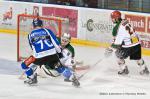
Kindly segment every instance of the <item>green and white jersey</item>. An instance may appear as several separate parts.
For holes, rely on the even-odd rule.
[[[74,48],[70,43],[66,45],[62,50],[63,57],[60,59],[61,63],[66,66],[70,66],[74,65],[74,61],[75,53]],[[59,38],[60,43],[61,45],[61,41]]]
[[[114,36],[114,40],[113,45],[120,45],[125,48],[131,47],[136,45],[140,44],[138,35],[137,34],[133,28],[127,20],[123,20],[119,22],[118,22],[114,28],[113,30],[113,34],[112,35]]]

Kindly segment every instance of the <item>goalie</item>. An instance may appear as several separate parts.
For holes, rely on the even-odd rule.
[[[116,24],[114,28],[113,29],[112,33],[113,37],[113,41],[110,47],[106,49],[106,54],[111,53],[115,50],[115,54],[116,54],[118,60],[118,64],[120,68],[120,70],[118,72],[119,76],[120,75],[128,74],[129,72],[127,65],[125,63],[125,59],[128,57],[130,57],[130,60],[136,60],[136,61],[138,65],[141,69],[140,74],[142,75],[147,74],[148,76],[149,72],[148,67],[146,65],[144,60],[142,59],[141,54],[141,46],[140,41],[138,35],[135,30],[128,21],[129,20],[123,19],[121,17],[121,13],[118,11],[113,11],[111,14],[111,18],[113,23]]]
[[[61,63],[65,66],[72,68],[76,68],[74,67],[75,65],[74,57],[75,55],[74,48],[73,47],[70,43],[71,39],[71,35],[68,33],[63,33],[60,39],[59,40],[62,48],[62,52],[63,56],[64,57],[60,58]]]

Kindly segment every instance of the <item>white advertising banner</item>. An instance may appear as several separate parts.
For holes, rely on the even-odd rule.
[[[87,40],[102,42],[109,42],[111,38],[111,33],[113,26],[113,25],[110,18],[110,11],[108,10],[103,10],[87,9],[80,9],[79,13],[78,24],[78,38],[81,38]]]

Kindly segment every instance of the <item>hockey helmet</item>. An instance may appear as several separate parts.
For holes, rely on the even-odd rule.
[[[112,12],[111,15],[112,20],[113,19],[117,19],[121,18],[121,12],[116,10]]]
[[[71,39],[71,35],[68,33],[63,33],[61,37],[61,45],[64,46],[65,46],[70,43]]]
[[[38,18],[37,18],[35,19],[34,19],[32,23],[34,28],[39,26],[39,27],[43,26],[43,21]]]
[[[71,39],[71,35],[68,33],[63,33],[61,37],[61,39],[64,39],[70,42]]]

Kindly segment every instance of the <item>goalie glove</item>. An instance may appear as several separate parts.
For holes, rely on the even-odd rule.
[[[111,47],[109,47],[105,49],[105,54],[104,52],[105,57],[108,57],[112,55],[114,49]]]

